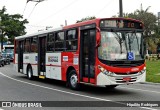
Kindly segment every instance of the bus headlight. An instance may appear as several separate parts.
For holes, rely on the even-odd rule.
[[[109,71],[108,71],[104,68],[99,65],[98,66],[99,70],[104,74],[110,76],[114,76],[114,73]]]
[[[142,75],[144,72],[145,74],[146,68],[145,66],[139,73],[138,71],[138,75]]]
[[[144,67],[140,72],[141,74],[145,73],[146,69],[146,67]]]

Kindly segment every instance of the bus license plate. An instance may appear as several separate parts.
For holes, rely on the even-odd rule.
[[[124,76],[123,81],[131,81],[131,77],[125,77]]]

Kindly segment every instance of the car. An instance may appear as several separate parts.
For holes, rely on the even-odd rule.
[[[2,54],[2,61],[4,64],[5,65],[10,64],[10,59],[9,55],[5,54]]]
[[[5,62],[3,58],[1,56],[0,58],[0,67],[5,65],[5,63],[3,62]]]

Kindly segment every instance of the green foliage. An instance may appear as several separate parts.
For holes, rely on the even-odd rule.
[[[77,20],[76,23],[77,23],[90,20],[95,19],[97,18],[94,16],[89,17],[89,16],[85,18],[80,19],[82,20]]]
[[[146,67],[147,69],[146,74],[146,78],[147,82],[153,82],[160,83],[160,61],[158,60],[154,61],[146,61]]]
[[[144,24],[144,39],[149,50],[153,52],[151,53],[156,53],[157,44],[160,38],[160,29],[159,25],[158,27],[156,23],[157,22],[157,18],[153,13],[149,12],[148,11],[150,7],[150,6],[148,7],[144,10],[142,6],[142,3],[140,9],[138,9],[132,13],[128,13],[124,14],[124,17],[129,18],[138,19],[136,20],[141,20]]]
[[[25,30],[26,28],[24,25],[29,22],[25,19],[23,21],[23,16],[19,14],[10,15],[6,13],[7,9],[4,7],[0,10],[0,14],[1,20],[0,24],[1,28],[3,25],[2,31],[3,29],[4,35],[8,36],[8,39],[9,37],[11,43],[13,44],[14,38],[14,37],[26,34]]]

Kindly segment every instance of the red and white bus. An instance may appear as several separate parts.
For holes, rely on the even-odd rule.
[[[80,84],[80,83],[84,83],[91,84],[98,86],[104,86],[112,88],[122,84],[129,84],[141,82],[145,82],[146,76],[146,69],[144,57],[143,34],[143,23],[137,20],[126,18],[104,18],[102,19],[96,19],[74,24],[72,25],[62,27],[57,29],[49,30],[28,35],[19,36],[15,38],[15,43],[14,66],[17,71],[27,75],[28,78],[31,79],[35,76],[42,78],[47,78],[59,80],[66,81],[72,89],[78,89]]]

